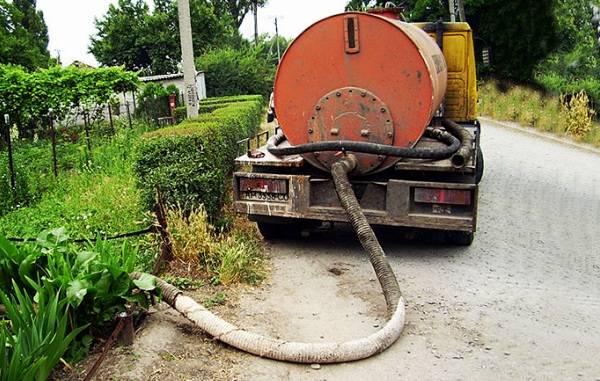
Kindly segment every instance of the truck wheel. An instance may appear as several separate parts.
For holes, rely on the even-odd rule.
[[[482,179],[484,170],[484,159],[482,151],[480,147],[478,147],[476,157],[476,162],[475,183],[479,184]]]
[[[280,224],[264,222],[257,222],[257,225],[260,232],[264,239],[268,240],[286,237],[286,233],[285,224]]]
[[[449,231],[446,236],[448,241],[453,244],[460,246],[470,246],[474,239],[474,232],[456,231]]]

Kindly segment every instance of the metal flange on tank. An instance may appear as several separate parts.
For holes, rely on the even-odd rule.
[[[389,108],[376,95],[365,89],[353,87],[346,87],[332,91],[321,98],[316,104],[312,115],[308,123],[307,140],[311,143],[315,142],[344,140],[392,145],[394,138],[393,122]],[[356,154],[357,162],[355,173],[366,173],[371,172],[380,166],[386,157],[367,154]],[[318,152],[311,154],[322,169],[328,170],[337,159],[340,153],[330,152]]]

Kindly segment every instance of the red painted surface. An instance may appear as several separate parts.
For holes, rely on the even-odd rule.
[[[446,87],[447,72],[443,54],[432,39],[423,31],[411,25],[377,15],[362,13],[346,13],[329,17],[314,24],[302,33],[287,50],[278,69],[275,84],[275,104],[279,121],[290,143],[294,145],[308,143],[311,139],[308,129],[315,109],[326,95],[339,89],[350,87],[364,89],[376,96],[377,100],[387,106],[393,126],[393,145],[403,147],[413,146],[420,138],[442,100]],[[346,53],[345,15],[357,15],[359,51],[355,53]],[[338,115],[332,115],[329,120],[324,120],[324,129],[332,128],[341,121],[340,116],[344,109],[337,105]],[[371,125],[375,135],[381,136],[390,126],[383,124]],[[394,164],[398,159],[386,158],[376,169],[381,170]],[[319,167],[324,167],[313,155],[305,155],[308,161]],[[321,140],[340,140],[329,134],[321,134]],[[355,112],[356,104],[348,98],[350,112]]]
[[[397,20],[401,19],[400,18],[400,14],[401,10],[397,8],[375,8],[368,10],[368,13],[375,14],[392,19]]]

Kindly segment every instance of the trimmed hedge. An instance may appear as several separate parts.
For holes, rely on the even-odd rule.
[[[213,99],[200,104],[215,107],[210,113],[202,113],[196,118],[186,120],[179,124],[145,134],[137,145],[134,166],[144,203],[151,209],[155,206],[155,187],[159,186],[168,204],[188,209],[203,204],[210,217],[218,216],[238,149],[237,142],[258,132],[263,114],[264,101],[261,95],[252,97]]]

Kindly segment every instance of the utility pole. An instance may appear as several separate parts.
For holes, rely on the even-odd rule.
[[[275,22],[275,35],[277,47],[278,61],[279,63],[281,60],[280,47],[279,43],[278,26],[278,20],[276,16],[274,20]]]
[[[455,0],[449,0],[449,6],[450,22],[456,22],[455,4]]]
[[[453,22],[464,22],[467,20],[466,19],[463,0],[449,0],[449,5],[450,21]]]
[[[192,35],[191,20],[190,15],[189,0],[178,0],[178,6],[179,26],[182,55],[186,100],[187,117],[190,118],[194,117],[198,115],[198,99],[196,83],[196,72],[195,68]]]
[[[463,0],[456,0],[458,4],[458,8],[459,20],[461,22],[466,22],[466,16],[465,11],[464,4]]]
[[[258,43],[258,20],[257,16],[258,8],[258,0],[253,0],[253,4],[254,24],[254,35],[255,45],[259,44]]]

